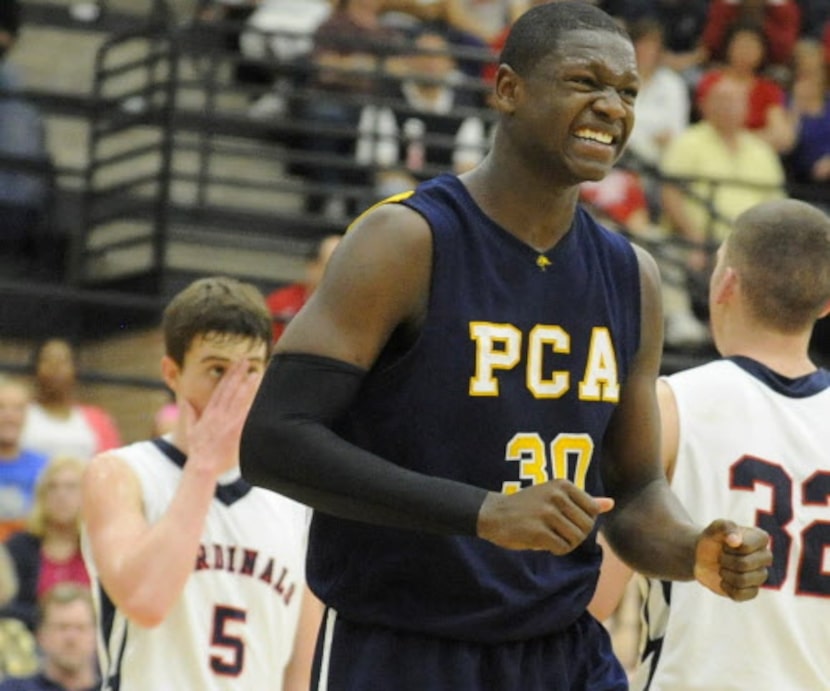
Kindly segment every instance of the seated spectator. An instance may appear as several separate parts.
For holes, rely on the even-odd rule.
[[[50,460],[37,485],[35,501],[25,530],[12,535],[5,544],[14,563],[18,584],[18,592],[14,599],[0,610],[0,617],[18,618],[31,630],[35,629],[38,599],[58,583],[69,582],[89,586],[90,580],[81,554],[79,521],[81,498],[81,479],[86,463],[79,459],[67,456],[59,456]]]
[[[788,171],[792,180],[801,183],[826,183],[830,178],[830,93],[828,89],[827,68],[825,64],[821,46],[815,40],[805,40],[800,42],[795,51],[794,80],[790,102],[790,111],[797,124],[797,138],[793,148],[786,157]]]
[[[313,132],[299,138],[299,148],[318,155],[318,161],[296,167],[295,171],[321,186],[333,188],[352,185],[369,189],[370,183],[365,170],[357,169],[354,160],[356,135],[362,107],[366,101],[383,93],[389,87],[388,76],[396,71],[394,57],[405,44],[405,36],[399,31],[381,23],[382,0],[338,0],[334,10],[315,32],[311,63],[310,94],[296,106],[298,122],[314,128]],[[363,206],[361,197],[318,188],[307,196],[305,211],[324,214],[336,219],[357,213]]]
[[[700,38],[706,22],[709,0],[598,0],[597,4],[608,13],[617,18],[629,28],[645,20],[655,21],[662,29],[664,47],[663,64],[680,75],[689,88],[693,88],[697,81],[702,67],[710,57],[701,43]]]
[[[416,53],[407,59],[394,105],[381,106],[369,105],[363,109],[359,126],[360,137],[356,153],[357,163],[379,168],[375,175],[376,198],[381,199],[415,187],[418,182],[443,172],[463,173],[477,165],[484,156],[488,147],[485,124],[474,110],[477,104],[475,93],[464,86],[465,78],[458,70],[447,40],[439,30],[424,28],[415,41]]]
[[[34,400],[29,407],[22,437],[22,445],[51,457],[58,454],[71,455],[87,460],[97,453],[120,445],[120,435],[113,419],[103,408],[82,404],[76,400],[76,353],[71,344],[64,339],[50,339],[41,344],[34,352]]]
[[[25,677],[36,672],[40,664],[35,635],[18,619],[0,617],[0,679]]]
[[[28,677],[6,679],[0,685],[0,691],[92,691],[99,688],[96,661],[95,619],[92,598],[88,588],[69,583],[57,585],[45,594],[40,604],[37,631],[37,642],[41,657],[40,671]]]
[[[794,125],[785,108],[785,94],[782,88],[774,81],[761,75],[766,50],[764,37],[757,25],[745,24],[736,24],[731,29],[726,42],[726,60],[722,67],[709,70],[703,75],[697,89],[697,101],[701,100],[712,85],[723,79],[730,79],[745,88],[747,103],[745,126],[767,142],[778,152],[784,152],[792,146],[795,136]]]
[[[489,45],[527,9],[528,4],[527,0],[446,0],[446,20],[451,27],[472,35],[479,39],[483,45]]]
[[[706,24],[703,30],[702,42],[708,53],[710,60],[722,61],[727,58],[730,31],[738,24],[753,24],[760,27],[761,33],[768,45],[768,60],[775,66],[788,67],[791,61],[793,50],[801,32],[801,13],[798,3],[794,0],[711,0],[709,7]]]
[[[47,456],[21,447],[21,437],[30,398],[29,390],[24,384],[0,375],[0,541],[4,541],[9,535],[22,529],[31,510],[35,492],[36,482],[47,462]]]
[[[324,270],[341,239],[340,235],[330,235],[323,238],[317,245],[315,251],[306,264],[305,275],[303,282],[293,283],[275,290],[268,294],[266,298],[266,303],[273,318],[273,338],[275,342],[280,338],[290,320],[295,316],[311,296],[322,278]]]
[[[687,294],[682,297],[682,303],[689,301],[696,316],[703,318],[707,309],[708,275],[714,248],[727,234],[735,218],[743,211],[761,201],[783,196],[785,176],[780,159],[773,147],[745,128],[747,100],[744,86],[730,79],[722,79],[709,88],[700,104],[702,120],[690,126],[673,140],[666,150],[661,165],[661,172],[665,181],[662,189],[662,205],[665,222],[673,236],[686,247],[681,259],[686,264]],[[674,326],[668,321],[666,327],[667,341]],[[679,331],[686,332],[686,323]],[[666,314],[672,309],[666,304]]]
[[[722,79],[713,84],[705,93],[700,103],[702,120],[691,125],[668,146],[661,164],[661,171],[666,181],[663,188],[663,208],[670,228],[681,237],[700,248],[707,242],[721,242],[727,233],[733,220],[744,210],[763,200],[783,196],[784,172],[778,156],[770,146],[745,127],[747,102],[743,85],[728,79]],[[699,269],[705,268],[703,253],[693,253],[693,267]]]
[[[313,34],[331,12],[331,3],[327,0],[263,0],[249,17],[239,41],[242,54],[251,61],[273,60],[279,74],[274,80],[270,89],[252,105],[248,112],[254,117],[268,118],[285,114],[289,108],[289,100],[294,89],[303,85],[306,70],[304,64],[313,49]],[[296,68],[289,74],[282,74],[280,69],[290,65]]]
[[[22,83],[14,68],[6,58],[16,42],[20,26],[20,5],[18,0],[1,0],[0,5],[0,256],[10,257],[14,260],[6,270],[28,271],[41,260],[46,252],[54,252],[54,247],[48,247],[47,229],[49,209],[49,190],[51,170],[51,158],[48,152],[44,125],[39,111],[20,94]],[[43,172],[25,172],[20,166],[37,164]]]
[[[34,672],[38,665],[35,639],[30,630],[19,619],[0,616],[0,681],[8,676],[18,676],[27,675]],[[14,565],[5,546],[0,542],[0,609],[16,596],[18,589],[17,577]]]
[[[657,219],[659,215],[659,182],[654,174],[666,145],[689,126],[691,111],[688,87],[684,80],[673,70],[663,65],[663,28],[655,19],[647,17],[633,23],[629,30],[634,45],[641,82],[635,105],[636,120],[628,145],[628,152],[634,156],[637,162],[643,164],[643,179],[649,204],[648,211],[650,219]]]
[[[200,29],[208,28],[219,38],[225,50],[237,55],[238,57],[233,66],[233,76],[238,83],[248,85],[257,92],[272,82],[272,74],[269,68],[256,61],[247,60],[241,50],[241,37],[246,23],[260,4],[260,0],[197,0],[194,12]]]
[[[706,20],[710,0],[653,0],[650,16],[658,21],[664,31],[664,49],[663,60],[666,66],[680,74],[688,85],[693,88],[703,67],[710,57],[701,41],[701,37]]]

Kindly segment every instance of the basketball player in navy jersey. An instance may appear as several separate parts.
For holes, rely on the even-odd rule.
[[[812,362],[808,348],[816,320],[830,312],[830,218],[821,211],[797,199],[765,202],[741,214],[719,252],[710,283],[710,312],[714,341],[723,358],[658,380],[662,430],[661,457],[672,488],[695,518],[724,510],[739,520],[758,523],[773,535],[773,562],[768,580],[755,600],[739,606],[691,584],[643,580],[646,637],[631,688],[661,691],[772,689],[830,689],[830,646],[827,639],[830,616],[830,579],[823,559],[830,539],[830,372]],[[604,618],[616,606],[630,574],[612,553],[607,552],[591,611]]]
[[[440,176],[378,206],[357,220],[331,259],[321,286],[282,336],[244,427],[241,448],[242,472],[255,483],[277,489],[314,507],[308,562],[309,584],[328,607],[316,650],[314,688],[332,691],[514,691],[622,689],[628,685],[603,628],[586,610],[597,580],[600,557],[594,530],[602,513],[610,541],[633,567],[669,579],[692,580],[738,601],[755,597],[771,558],[765,532],[718,519],[703,529],[691,521],[669,489],[660,466],[658,418],[654,390],[661,355],[662,321],[658,272],[651,257],[598,225],[577,205],[580,182],[601,179],[619,157],[631,131],[638,78],[631,40],[608,15],[586,3],[564,1],[535,7],[516,22],[502,52],[493,101],[501,115],[491,152],[478,167],[460,177]]]

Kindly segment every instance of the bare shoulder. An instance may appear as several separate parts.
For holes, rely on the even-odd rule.
[[[638,261],[641,278],[650,285],[659,288],[660,284],[660,272],[656,261],[652,255],[644,248],[634,243],[631,243]]]
[[[394,330],[404,324],[417,322],[426,310],[432,265],[432,236],[428,223],[420,214],[401,204],[389,203],[377,206],[358,218],[349,229],[328,264],[322,281],[307,305],[289,325],[277,346],[277,352],[304,352],[327,356],[368,368]]]
[[[393,261],[400,256],[402,250],[416,253],[409,258],[418,258],[421,253],[431,253],[431,233],[426,218],[411,208],[399,203],[381,203],[357,218],[350,227],[344,240],[344,252],[352,245],[367,250],[373,250],[383,255],[388,255],[388,260]]]
[[[103,505],[113,505],[118,506],[118,502],[133,499],[138,502],[140,495],[140,483],[135,473],[126,461],[115,452],[104,452],[93,457],[85,470],[83,478],[84,512],[87,516]]]

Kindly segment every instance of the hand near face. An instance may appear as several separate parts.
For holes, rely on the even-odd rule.
[[[598,515],[612,509],[614,504],[613,500],[605,497],[593,497],[566,480],[555,480],[530,487],[513,494],[490,493],[482,504],[478,519],[478,535],[494,544],[510,549],[522,549],[545,550],[557,555],[564,555],[577,548],[592,532]]]
[[[185,421],[189,464],[197,463],[207,471],[221,474],[238,464],[239,446],[242,428],[262,377],[261,371],[251,371],[249,362],[243,359],[230,366],[214,389],[206,406],[200,416],[190,402],[182,401],[182,413]]]
[[[754,598],[758,593],[760,586],[767,580],[767,570],[772,562],[772,553],[769,547],[769,535],[758,528],[742,527],[725,520],[716,520],[701,533],[696,549],[694,573],[697,581],[717,594],[724,596],[736,601],[745,601]]]

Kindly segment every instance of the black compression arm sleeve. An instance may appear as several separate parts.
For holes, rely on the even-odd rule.
[[[484,489],[446,479],[428,476],[405,469],[351,444],[334,433],[329,426],[349,406],[361,384],[365,371],[342,361],[311,355],[289,353],[276,356],[269,366],[245,425],[241,443],[242,473],[249,481],[284,494],[323,512],[345,518],[394,527],[446,534],[475,535],[479,509],[487,493]]]

